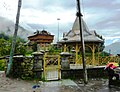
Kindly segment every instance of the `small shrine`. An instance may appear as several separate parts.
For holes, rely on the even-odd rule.
[[[73,25],[72,30],[71,30],[68,32],[63,34],[63,38],[57,43],[62,44],[63,48],[63,52],[69,52],[74,51],[75,53],[75,62],[76,64],[80,63],[80,57],[81,49],[81,45],[80,32],[79,19],[77,16]],[[84,40],[85,46],[85,50],[88,50],[88,48],[91,53],[92,58],[91,56],[91,61],[92,63],[90,64],[94,65],[96,64],[95,57],[95,53],[96,49],[99,55],[100,48],[103,44],[104,46],[104,38],[103,40],[102,36],[99,35],[95,32],[97,31],[89,31],[89,30],[86,24],[82,18],[82,25]]]

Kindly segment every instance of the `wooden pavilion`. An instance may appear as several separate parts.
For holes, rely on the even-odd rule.
[[[80,34],[79,19],[77,16],[76,19],[73,25],[72,30],[71,30],[63,35],[63,39],[62,39],[57,43],[62,44],[63,48],[63,51],[66,52],[71,52],[73,50],[75,53],[75,63],[77,64],[81,62],[79,56],[80,58],[80,54],[79,54],[81,51],[81,45],[80,41],[81,43]],[[100,46],[104,44],[104,38],[103,40],[102,36],[98,35],[95,31],[89,31],[89,30],[86,24],[82,18],[82,25],[84,40],[85,46],[85,50],[89,49],[90,52],[91,50],[91,56],[92,54],[91,59],[91,65],[95,65],[97,64],[95,60],[95,52],[96,50],[98,51],[98,55],[99,57]]]
[[[29,43],[31,44],[36,43],[38,46],[38,48],[44,48],[44,50],[47,50],[45,48],[47,48],[53,41],[54,37],[55,36],[50,34],[52,33],[50,33],[45,30],[40,31],[36,30],[38,31],[34,32],[34,35],[28,37],[28,39],[30,42]]]

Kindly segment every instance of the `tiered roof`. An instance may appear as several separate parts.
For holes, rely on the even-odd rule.
[[[77,17],[73,25],[72,30],[71,30],[67,33],[64,35],[63,39],[59,41],[60,43],[69,42],[80,42],[81,41],[80,34],[79,18]],[[86,24],[82,18],[82,28],[83,30],[84,42],[102,42],[105,40],[101,38],[95,31],[93,32],[94,31],[89,31],[89,30]]]

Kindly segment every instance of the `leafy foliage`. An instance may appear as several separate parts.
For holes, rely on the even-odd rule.
[[[4,60],[0,60],[0,70],[4,70],[5,66],[5,64]]]
[[[35,41],[32,47],[32,48],[34,52],[37,51],[37,43]]]
[[[20,42],[22,41],[18,39],[17,38],[16,43],[15,53],[25,55],[26,53],[26,47],[25,47],[23,42]]]
[[[1,38],[0,41],[0,56],[1,56],[9,55],[10,53],[11,43],[12,41],[10,37],[8,40]],[[18,37],[16,41],[16,45],[15,48],[16,46],[15,51],[14,53],[21,54],[25,55],[24,54],[26,53],[26,49],[24,45],[23,40],[22,40],[19,38]]]
[[[109,53],[104,51],[102,52],[101,52],[100,56],[102,57],[109,56],[111,54]]]
[[[7,36],[3,34],[0,34],[0,57],[5,56],[10,54],[11,45],[12,41],[12,37]],[[16,42],[15,51],[14,53],[17,54],[15,53],[20,54],[21,54],[25,55],[26,51],[26,46],[25,48],[24,43],[25,41],[23,39],[17,38]],[[0,60],[0,70],[4,70],[5,64],[4,63],[5,61],[4,60]]]
[[[2,38],[6,40],[8,40],[10,38],[3,33],[0,34],[0,40]]]
[[[10,41],[8,40],[6,40],[2,38],[1,40],[0,38],[0,56],[8,55],[9,54],[10,46]]]

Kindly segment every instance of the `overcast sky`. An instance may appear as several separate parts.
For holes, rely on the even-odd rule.
[[[28,29],[32,28],[31,27],[36,30],[37,29],[41,30],[44,29],[50,32],[55,35],[55,38],[57,38],[58,25],[58,21],[57,18],[60,18],[59,23],[60,36],[62,36],[63,31],[64,32],[68,32],[72,27],[74,21],[76,17],[76,0],[22,0],[22,4],[20,20],[20,24]],[[81,0],[81,10],[85,21],[88,26],[89,30],[96,30],[97,33],[101,35],[105,38],[105,45],[107,45],[117,41],[120,41],[120,0]],[[17,8],[18,0],[0,0],[0,16],[2,16],[14,21],[15,21]]]

